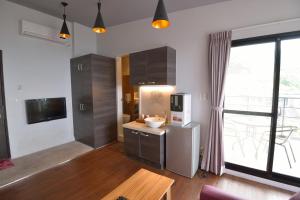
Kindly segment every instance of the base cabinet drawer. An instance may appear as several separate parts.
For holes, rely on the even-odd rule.
[[[165,135],[156,135],[142,132],[129,129],[125,128],[124,131],[124,149],[127,155],[136,157],[147,163],[151,164],[156,167],[160,168],[164,168],[165,158]]]

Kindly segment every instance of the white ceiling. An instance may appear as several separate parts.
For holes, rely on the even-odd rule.
[[[111,26],[150,17],[154,15],[155,10],[158,0],[101,0],[102,4],[102,15],[104,19],[106,26]],[[97,12],[97,4],[98,0],[62,0],[70,4],[67,8],[67,20],[77,22],[87,26],[92,26],[94,22]],[[16,3],[57,17],[61,17],[63,9],[60,4],[61,0],[7,0]],[[230,0],[164,0],[166,7],[167,11],[170,12],[197,7],[205,5],[217,3]]]

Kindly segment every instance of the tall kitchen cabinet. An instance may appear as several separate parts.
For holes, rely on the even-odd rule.
[[[116,91],[116,78],[115,59],[98,55],[90,54],[87,55],[71,59],[71,73],[72,95],[73,113],[74,135],[76,140],[93,147],[97,148],[117,140],[117,124]]]

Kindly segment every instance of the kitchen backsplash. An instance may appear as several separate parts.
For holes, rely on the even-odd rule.
[[[155,115],[164,116],[166,112],[168,116],[168,119],[170,119],[170,94],[175,93],[175,89],[177,89],[173,86],[141,86],[140,89],[140,116],[141,114],[150,115]]]

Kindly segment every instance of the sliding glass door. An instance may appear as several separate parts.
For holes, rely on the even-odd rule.
[[[300,50],[300,38],[295,39],[285,40],[281,40],[281,61],[279,94],[278,109],[277,126],[275,142],[275,150],[273,167],[273,171],[278,173],[300,178],[300,105],[300,60],[299,56]]]
[[[300,177],[300,98],[300,61],[299,57],[300,47],[300,33],[292,33],[233,41],[229,65],[226,78],[225,91],[224,114],[224,145],[226,168],[232,169],[258,176],[292,184],[297,185]],[[297,164],[297,157],[299,160]]]
[[[260,142],[260,138],[270,138],[272,105],[274,70],[274,60],[275,42],[267,42],[269,43],[255,44],[235,47],[231,49],[231,54],[229,67],[227,73],[225,88],[225,102],[224,125],[225,157],[227,162],[262,170],[266,170],[268,154],[266,151],[261,151],[262,148]]]

